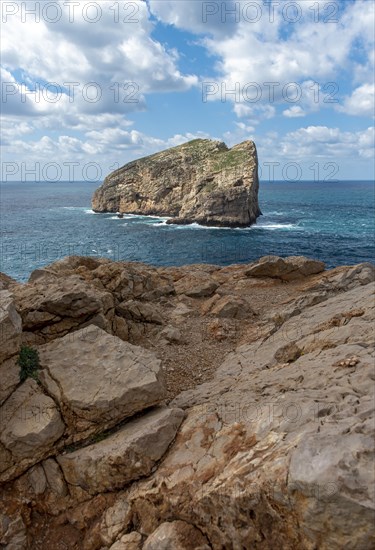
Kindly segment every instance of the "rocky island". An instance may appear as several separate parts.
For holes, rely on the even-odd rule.
[[[163,267],[73,256],[33,272],[27,284],[21,284],[0,273],[0,483],[0,547],[9,550],[254,550],[341,550],[374,549],[374,330],[375,267],[369,263],[326,270],[321,262],[301,257],[266,257],[246,265]]]
[[[255,144],[251,141],[246,141],[235,146],[230,149],[222,142],[205,139],[197,139],[187,143],[129,163],[108,175],[101,187],[94,194],[92,201],[92,209],[96,212],[115,212],[169,217],[168,223],[179,224],[189,224],[194,222],[208,226],[244,227],[253,224],[261,213],[258,204],[258,162]]]

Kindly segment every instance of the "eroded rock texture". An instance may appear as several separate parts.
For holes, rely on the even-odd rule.
[[[254,223],[261,213],[258,204],[258,162],[255,144],[251,141],[246,141],[229,149],[224,143],[205,139],[198,139],[154,155],[131,162],[107,176],[103,184],[95,193],[92,200],[92,209],[97,212],[117,212],[171,217],[168,223],[186,224],[195,222],[210,226],[248,226]]]
[[[144,550],[272,550],[371,550],[374,546],[374,373],[375,267],[370,263],[324,271],[324,264],[305,258],[265,257],[251,264],[222,267],[206,265],[164,268],[73,256],[33,273],[27,285],[12,284],[0,294],[5,350],[1,361],[0,446],[0,543],[5,549]],[[21,381],[17,356],[21,342],[30,344],[31,335],[41,363],[34,377]]]

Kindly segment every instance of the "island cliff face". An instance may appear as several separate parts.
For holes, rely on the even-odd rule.
[[[129,163],[108,175],[101,187],[93,194],[92,207],[95,212],[117,212],[146,215],[166,216],[171,218],[168,223],[182,224],[197,223],[209,226],[241,227],[252,225],[261,214],[258,203],[258,164],[256,148],[254,142],[246,141],[230,149],[222,142],[205,139],[198,139],[159,153]]]

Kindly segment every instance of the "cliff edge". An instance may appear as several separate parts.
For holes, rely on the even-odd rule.
[[[129,163],[108,175],[101,187],[96,190],[92,199],[92,209],[96,212],[118,212],[134,214],[166,216],[171,218],[167,223],[186,224],[195,222],[203,225],[235,227],[248,226],[256,222],[257,217],[261,214],[258,203],[258,163],[256,147],[253,141],[245,141],[229,149],[225,143],[206,139],[197,139],[187,143]]]

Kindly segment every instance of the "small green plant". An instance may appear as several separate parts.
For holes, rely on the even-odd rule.
[[[22,346],[18,358],[17,363],[20,367],[20,382],[24,382],[28,377],[32,378],[38,382],[38,372],[40,365],[38,351],[28,346]]]

